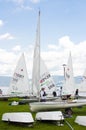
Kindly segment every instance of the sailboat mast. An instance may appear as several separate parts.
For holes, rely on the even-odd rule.
[[[40,11],[39,9],[39,13],[38,26],[38,39],[39,51],[39,56],[38,60],[39,58],[39,62],[38,65],[39,63],[38,74],[38,92],[39,102],[40,100]]]
[[[38,19],[37,25],[36,36],[36,41],[34,51],[33,62],[33,66],[32,79],[32,90],[33,94],[37,94],[36,95],[39,99],[40,101],[40,12],[39,10]]]

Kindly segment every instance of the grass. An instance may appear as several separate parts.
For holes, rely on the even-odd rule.
[[[58,126],[53,123],[47,122],[41,122],[37,121],[36,124],[35,122],[33,127],[29,127],[29,129],[27,126],[23,126],[18,124],[15,124],[4,122],[1,120],[2,118],[3,113],[10,112],[30,112],[29,106],[28,104],[24,105],[20,105],[14,106],[9,105],[10,101],[0,101],[0,130],[29,130],[27,129],[32,130],[55,130],[53,129],[58,130],[64,130],[62,129],[66,130],[70,130],[69,126],[65,123],[67,122],[64,122],[64,126]],[[85,130],[86,128],[85,126],[81,126],[77,124],[74,122],[77,115],[86,115],[86,106],[81,107],[83,108],[73,108],[73,113],[72,118],[66,118],[65,121],[67,121],[71,124],[74,129],[75,130],[80,130],[78,129],[82,130]],[[35,114],[37,113],[32,113],[34,119],[35,121]]]

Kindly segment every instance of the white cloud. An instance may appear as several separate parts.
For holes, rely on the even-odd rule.
[[[13,2],[19,4],[23,4],[28,1],[28,2],[31,1],[33,3],[37,3],[41,1],[42,0],[5,0],[8,2]]]
[[[10,40],[15,38],[9,33],[6,33],[1,35],[0,36],[0,40]]]
[[[15,58],[16,58],[16,57],[15,53],[10,51],[10,52],[7,51],[3,49],[0,49],[0,63],[7,63],[5,64],[13,63]]]
[[[33,10],[33,8],[29,6],[26,6],[22,5],[18,8],[16,9],[19,10]]]
[[[20,45],[16,45],[15,48],[14,46],[12,50],[15,51],[21,51],[21,46]]]
[[[29,2],[31,2],[35,4],[39,3],[41,0],[6,0],[9,2],[13,2],[18,5],[23,5],[24,6],[27,1],[29,5]]]
[[[12,76],[12,74],[13,74],[18,61],[20,57],[22,52],[18,51],[20,48],[21,50],[21,46],[17,45],[19,46],[16,46],[13,48],[15,51],[12,50],[8,51],[4,49],[0,49],[0,75],[5,75]],[[30,77],[31,77],[32,69],[32,59],[31,54],[32,56],[31,52],[32,54],[31,48],[30,46],[30,50],[28,53],[28,51],[24,53],[25,55],[26,64],[29,76]],[[17,54],[16,52],[17,51]]]
[[[7,2],[13,2],[18,4],[22,4],[27,0],[7,0]]]
[[[28,5],[30,4],[25,4],[26,0],[10,0],[8,1],[14,2],[17,6],[15,10],[16,13],[16,11],[27,10],[32,10],[34,9],[30,6]]]
[[[86,41],[81,42],[77,44],[75,44],[72,40],[71,42],[70,37],[66,36],[62,36],[64,37],[59,38],[58,43],[57,45],[48,45],[49,51],[42,53],[42,56],[46,63],[48,67],[52,74],[56,74],[60,75],[59,74],[63,75],[63,69],[62,65],[65,63],[66,65],[68,58],[70,50],[71,51],[73,63],[74,72],[74,76],[78,75],[82,75],[86,67],[85,68],[86,64],[86,48],[85,50],[86,46]]]
[[[48,50],[47,52],[43,51],[41,53],[42,58],[47,66],[47,67],[51,74],[54,74],[63,75],[63,66],[61,66],[65,63],[66,64],[68,59],[69,53],[71,50],[73,64],[74,74],[74,76],[79,75],[83,75],[84,71],[86,68],[86,41],[83,41],[77,44],[73,43],[68,36],[63,36],[65,37],[59,38],[58,43],[59,44],[52,45],[48,45],[49,48],[47,48]],[[13,47],[12,51],[9,52],[5,50],[1,49],[0,50],[0,75],[4,74],[5,75],[12,75],[13,72],[20,56],[21,55],[21,51],[22,49],[20,45],[16,45],[18,46]],[[24,51],[27,68],[28,72],[28,76],[31,77],[32,71],[33,55],[33,49],[31,45],[27,47],[26,48]],[[17,54],[16,52],[17,50]]]
[[[0,75],[11,75],[12,74],[15,67],[15,64],[17,60],[17,55],[13,52],[9,51],[11,52],[7,52],[6,50],[2,49],[0,49]]]
[[[60,37],[59,42],[60,48],[67,49],[65,50],[69,49],[67,50],[73,49],[74,45],[74,44],[70,39],[68,36],[65,36],[61,38]]]
[[[29,0],[33,3],[39,3],[41,1],[39,0]]]
[[[1,19],[0,21],[0,26],[1,28],[4,24],[4,23]]]
[[[50,44],[49,43],[48,48],[51,49],[57,50],[57,46],[56,45],[52,45]]]

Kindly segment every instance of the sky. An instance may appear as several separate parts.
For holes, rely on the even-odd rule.
[[[31,77],[32,73],[33,53],[36,36],[37,21],[38,17],[38,14],[39,8],[41,13],[40,20],[40,38],[41,56],[45,63],[48,69],[52,75],[63,75],[63,64],[66,64],[69,56],[70,51],[71,52],[73,65],[74,76],[80,75],[84,75],[83,74],[86,68],[86,0],[0,0],[0,75],[7,76],[12,76],[13,73],[19,59],[22,53],[23,52],[24,52],[26,63],[27,68],[28,72],[28,76]]]

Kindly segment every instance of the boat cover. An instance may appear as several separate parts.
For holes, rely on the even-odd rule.
[[[33,123],[34,121],[34,120],[31,113],[29,112],[11,112],[13,113],[9,112],[11,113],[4,113],[2,116],[2,121],[16,122],[23,123]]]
[[[35,118],[37,119],[35,120],[54,120],[55,121],[64,120],[64,119],[63,115],[61,111],[49,111],[51,112],[47,111],[49,112],[39,112],[37,113]]]
[[[77,116],[75,120],[76,123],[80,125],[86,126],[86,116]]]

